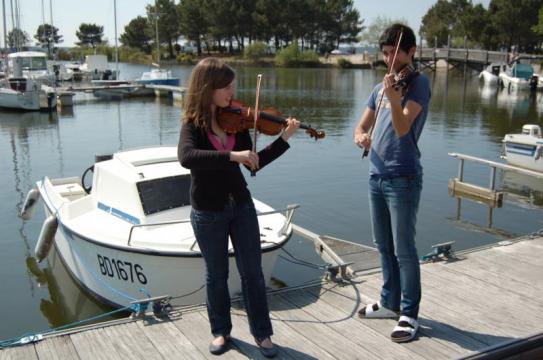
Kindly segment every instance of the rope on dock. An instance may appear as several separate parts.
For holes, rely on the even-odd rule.
[[[132,310],[136,311],[138,307],[132,306],[127,306],[102,314],[86,319],[77,321],[54,328],[49,329],[44,331],[35,333],[29,332],[22,335],[18,337],[6,340],[0,341],[0,349],[27,344],[32,342],[36,342],[42,340],[44,335],[76,326],[81,325],[101,319],[105,317],[108,317],[119,312],[123,312],[128,310]]]
[[[283,256],[279,255],[279,257],[286,261],[302,266],[318,270],[327,270],[331,264],[320,265],[303,260],[296,257],[285,249],[284,247],[281,247],[281,250],[285,252],[288,256],[289,256],[294,260],[291,260]]]

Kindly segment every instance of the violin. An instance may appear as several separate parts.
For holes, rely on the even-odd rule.
[[[255,120],[256,122],[256,129],[260,132],[267,135],[278,135],[288,124],[286,120],[278,110],[272,108],[264,109],[258,112],[258,116],[255,117],[254,111],[251,107],[247,107],[240,101],[236,100],[232,100],[229,107],[219,109],[218,118],[217,118],[219,126],[227,133],[231,134],[253,128],[255,128]],[[315,140],[325,138],[325,132],[317,130],[308,125],[301,124],[300,128],[304,129],[309,136],[315,138]]]
[[[415,77],[419,75],[419,71],[416,70],[414,66],[410,64],[402,68],[399,72],[394,75],[394,88],[397,90],[404,89],[408,87],[410,83]]]

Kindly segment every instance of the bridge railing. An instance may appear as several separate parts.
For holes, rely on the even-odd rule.
[[[431,61],[436,60],[447,60],[463,62],[469,62],[482,64],[497,63],[507,63],[512,59],[512,55],[508,52],[492,51],[477,49],[453,48],[433,48],[423,47],[421,50],[420,46],[415,53],[415,60]],[[525,54],[519,54],[517,55],[524,63],[538,64],[543,61],[543,56],[539,55]],[[368,57],[368,60],[373,61],[383,61],[383,56],[379,51],[378,53]]]

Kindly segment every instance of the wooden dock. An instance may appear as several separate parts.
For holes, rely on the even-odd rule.
[[[531,236],[499,246],[459,254],[457,260],[422,264],[423,294],[419,319],[421,326],[419,335],[414,341],[404,344],[393,343],[388,337],[395,324],[395,320],[359,319],[356,312],[363,304],[378,300],[382,274],[371,271],[342,284],[331,282],[270,294],[269,301],[275,334],[272,339],[279,347],[279,359],[442,359],[488,355],[487,350],[510,355],[520,352],[517,342],[529,344],[528,339],[539,339],[539,343],[531,348],[524,346],[525,353],[514,358],[523,359],[542,358],[543,311],[543,237]],[[47,335],[41,342],[0,350],[1,359],[217,359],[206,350],[211,338],[206,311],[202,306],[173,311],[168,320],[158,320],[151,316],[141,319],[122,319]],[[232,318],[234,347],[220,358],[226,359],[262,358],[249,332],[246,314],[236,302]],[[355,252],[347,247],[344,254],[352,256]],[[367,257],[369,253],[365,249],[361,253]]]

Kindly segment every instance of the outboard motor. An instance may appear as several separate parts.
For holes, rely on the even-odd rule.
[[[529,80],[529,87],[531,91],[533,91],[537,90],[538,80],[538,76],[536,75],[532,75]]]
[[[112,71],[108,69],[109,70],[105,70],[102,75],[102,80],[109,80],[111,78],[112,72]]]

